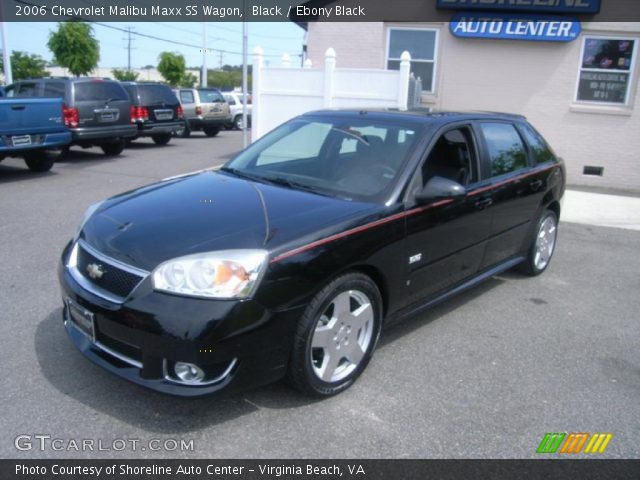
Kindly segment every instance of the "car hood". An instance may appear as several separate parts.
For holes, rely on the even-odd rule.
[[[211,170],[167,180],[110,198],[86,221],[80,237],[100,252],[127,264],[150,271],[163,261],[181,256],[209,251],[231,249],[264,248],[272,252],[289,245],[295,246],[297,240],[331,228],[344,222],[349,222],[380,208],[373,204],[353,202],[282,187],[253,182]]]

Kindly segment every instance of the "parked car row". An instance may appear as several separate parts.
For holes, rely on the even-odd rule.
[[[172,89],[163,84],[136,82],[120,82],[108,79],[85,77],[80,78],[53,77],[17,81],[3,89],[4,96],[0,102],[0,161],[7,156],[23,157],[31,171],[46,171],[66,154],[71,146],[79,146],[83,148],[100,147],[106,156],[118,156],[128,143],[140,137],[149,137],[158,145],[167,145],[173,136],[188,137],[192,131],[202,130],[208,137],[216,136],[222,128],[241,127],[242,109],[240,104],[240,121],[231,114],[230,106],[220,91],[214,88]],[[234,94],[229,97],[237,106],[239,97]]]

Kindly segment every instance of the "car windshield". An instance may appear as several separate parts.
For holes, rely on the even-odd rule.
[[[418,124],[395,121],[369,120],[365,118],[340,118],[332,119],[307,117],[295,119],[279,127],[263,137],[225,165],[223,171],[255,180],[352,200],[377,202],[384,201],[385,194],[391,189],[403,168],[422,127]]]
[[[225,102],[224,98],[221,93],[217,90],[199,90],[200,99],[202,103],[208,103]]]

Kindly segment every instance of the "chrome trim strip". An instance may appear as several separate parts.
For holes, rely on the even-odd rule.
[[[85,241],[81,239],[77,242],[88,252],[97,258],[111,265],[121,269],[138,276],[144,277],[148,276],[150,272],[132,266],[124,263],[112,258],[105,255],[96,250],[85,242]]]
[[[218,383],[226,378],[231,372],[237,363],[237,358],[234,358],[229,365],[222,374],[215,378],[206,382],[194,383],[188,383],[177,380],[173,378],[169,375],[167,364],[167,360],[163,358],[163,371],[164,379],[170,382],[183,386],[191,386],[196,387],[205,386],[213,384]]]
[[[92,344],[99,349],[114,357],[137,368],[142,369],[144,365],[140,362],[115,351],[97,341]]]

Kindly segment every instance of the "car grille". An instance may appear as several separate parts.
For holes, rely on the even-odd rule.
[[[144,277],[126,270],[115,265],[115,262],[110,262],[103,257],[99,258],[80,243],[78,246],[77,261],[76,267],[78,272],[88,281],[106,291],[123,298],[127,297],[140,282]],[[94,272],[93,278],[90,272]]]

